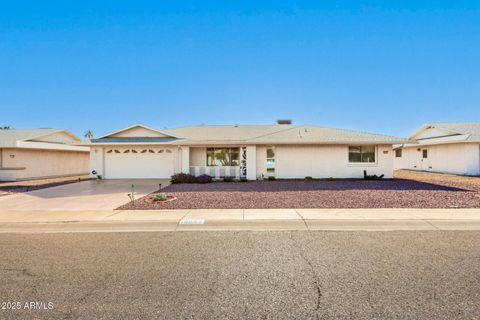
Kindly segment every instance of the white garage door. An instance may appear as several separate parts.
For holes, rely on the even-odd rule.
[[[173,175],[174,169],[174,159],[172,150],[167,148],[138,147],[134,148],[105,148],[105,178],[110,179],[164,179],[169,178]]]

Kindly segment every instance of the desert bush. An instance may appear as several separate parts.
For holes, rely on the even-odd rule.
[[[181,183],[194,183],[196,182],[196,178],[192,175],[183,173],[178,173],[180,174],[176,174],[171,177],[171,182],[172,184]]]
[[[202,184],[207,183],[211,183],[213,181],[211,176],[206,174],[202,174],[204,175],[197,176],[195,179],[197,184],[198,183]]]
[[[266,179],[269,181],[275,181],[276,179],[276,177],[274,176],[270,176]]]
[[[164,193],[157,193],[156,195],[155,193],[154,200],[157,201],[163,201],[167,200],[167,195]]]
[[[230,176],[226,176],[223,178],[223,182],[234,182],[234,177]]]
[[[381,180],[384,176],[383,174],[379,176],[375,175],[368,175],[366,170],[364,170],[364,180]]]
[[[306,176],[304,179],[308,181],[310,181],[314,179],[310,176]]]
[[[328,179],[329,181],[333,181],[336,180],[332,177],[329,177]]]

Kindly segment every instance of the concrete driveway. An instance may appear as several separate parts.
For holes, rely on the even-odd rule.
[[[114,209],[130,201],[127,195],[131,190],[132,183],[135,187],[136,197],[141,197],[158,189],[160,183],[163,187],[169,184],[168,180],[150,179],[145,180],[104,180],[98,181],[94,180],[75,183],[18,194],[0,197],[0,211],[28,211],[47,210],[45,211],[68,210],[74,211],[81,210],[109,210]]]

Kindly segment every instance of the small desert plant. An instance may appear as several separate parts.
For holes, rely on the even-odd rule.
[[[171,177],[171,182],[172,184],[181,183],[195,183],[196,181],[195,177],[192,175],[183,173],[179,173],[172,176]]]
[[[333,181],[336,180],[332,177],[329,177],[328,179],[329,181]]]
[[[102,175],[97,175],[97,179],[100,180],[104,179],[103,178]]]
[[[155,193],[154,200],[157,201],[163,201],[167,200],[167,195],[164,193],[157,193],[156,195]]]
[[[304,179],[307,181],[310,181],[314,179],[310,176],[306,176]]]
[[[274,176],[268,176],[267,180],[270,181],[275,181],[276,179],[276,177]]]
[[[204,175],[197,176],[195,179],[197,184],[198,183],[202,184],[207,183],[211,183],[213,181],[211,176],[206,174],[202,174]]]
[[[368,175],[366,170],[364,170],[364,180],[381,180],[384,176],[383,174],[379,176],[375,175]]]
[[[226,176],[223,178],[223,182],[234,182],[234,177],[230,176]]]

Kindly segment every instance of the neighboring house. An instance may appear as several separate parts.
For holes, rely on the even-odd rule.
[[[426,124],[419,128],[409,139],[416,140],[417,144],[406,144],[395,146],[395,169],[406,169],[437,172],[464,175],[480,175],[480,122],[466,122],[464,123],[436,123]]]
[[[75,175],[88,174],[89,170],[89,147],[72,145],[81,141],[78,137],[65,130],[59,129],[33,129],[29,130],[3,129],[0,132],[0,181],[11,181],[31,179]]]
[[[252,180],[269,176],[280,178],[303,178],[309,176],[316,178],[361,178],[365,169],[370,174],[385,175],[388,179],[393,177],[393,156],[392,145],[408,141],[403,139],[394,137],[346,130],[333,129],[307,125],[295,126],[284,120],[284,124],[266,125],[208,125],[190,126],[166,130],[159,130],[140,125],[134,125],[91,140],[91,170],[107,179],[132,178],[168,178],[173,174],[181,172],[196,175],[207,174],[216,178],[227,176]]]

